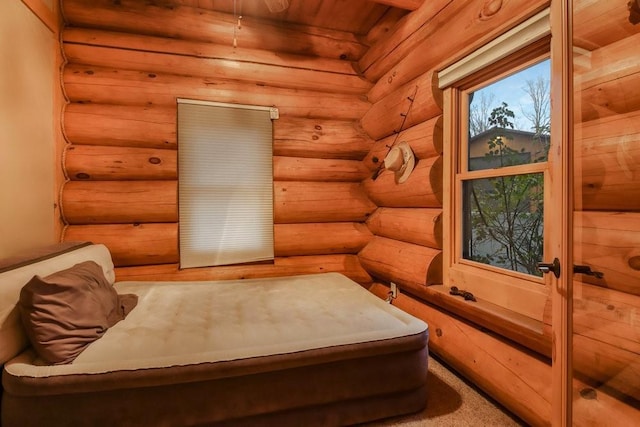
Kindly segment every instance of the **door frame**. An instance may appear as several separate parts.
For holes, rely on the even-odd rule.
[[[573,161],[572,157],[573,143],[573,112],[572,21],[572,0],[551,0],[551,27],[552,31],[551,52],[551,98],[552,106],[551,129],[551,146],[549,158],[552,176],[552,192],[561,196],[556,199],[563,203],[552,211],[553,223],[561,225],[561,229],[554,232],[554,239],[550,244],[547,261],[556,257],[560,260],[561,270],[558,278],[551,274],[545,275],[549,281],[552,304],[552,384],[551,425],[566,427],[572,426],[572,316],[573,274],[572,270],[573,260],[572,248],[573,238]]]

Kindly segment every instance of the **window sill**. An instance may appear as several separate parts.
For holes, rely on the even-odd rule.
[[[426,301],[480,326],[514,341],[546,357],[551,357],[551,338],[543,333],[543,322],[539,321],[492,303],[478,299],[474,301],[468,301],[459,296],[449,295],[449,288],[442,285],[434,285],[418,289],[413,288],[407,292],[420,297]]]

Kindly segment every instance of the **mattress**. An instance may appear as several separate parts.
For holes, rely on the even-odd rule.
[[[3,375],[2,421],[4,426],[55,425],[344,425],[420,410],[426,403],[426,387],[428,328],[425,323],[384,302],[338,272],[291,277],[209,282],[116,282],[117,293],[130,293],[138,295],[138,304],[127,316],[84,350],[71,364],[47,365],[29,348],[5,364]]]

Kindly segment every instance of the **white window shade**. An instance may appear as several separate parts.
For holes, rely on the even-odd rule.
[[[459,61],[451,65],[438,73],[439,84],[439,88],[443,89],[495,62],[506,57],[511,54],[520,50],[534,42],[550,34],[550,9],[545,9],[514,28],[501,35],[495,39]]]
[[[180,264],[181,268],[224,265],[273,259],[274,255],[273,243],[272,116],[274,109],[199,102],[179,99],[178,104],[178,143]]]

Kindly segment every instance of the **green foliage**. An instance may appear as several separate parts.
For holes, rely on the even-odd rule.
[[[503,128],[509,128],[513,129],[514,125],[512,121],[509,121],[509,118],[515,118],[515,114],[508,108],[508,104],[503,101],[501,106],[493,109],[488,120],[490,125],[497,126]]]

